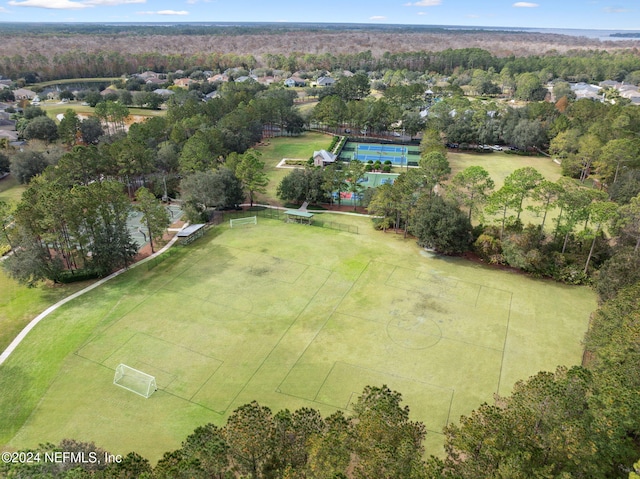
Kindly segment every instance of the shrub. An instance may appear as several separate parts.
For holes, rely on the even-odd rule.
[[[66,270],[61,272],[57,278],[58,282],[66,284],[76,282],[84,281],[98,278],[101,276],[95,270],[85,269],[79,270]]]

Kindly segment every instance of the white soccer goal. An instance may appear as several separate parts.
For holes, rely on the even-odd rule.
[[[257,216],[252,216],[254,217],[249,217],[233,219],[230,219],[230,227],[232,228],[235,226],[239,226],[253,224],[257,224]]]
[[[116,369],[114,379],[114,384],[147,398],[151,396],[157,389],[155,377],[138,370],[130,367],[124,364],[119,364]]]

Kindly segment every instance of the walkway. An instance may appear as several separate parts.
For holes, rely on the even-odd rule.
[[[79,291],[61,300],[48,308],[43,312],[37,316],[19,333],[5,350],[0,355],[0,365],[2,365],[24,339],[27,335],[36,325],[50,314],[66,303],[88,292],[127,271],[147,262],[158,256],[168,250],[178,239],[176,234],[161,250],[148,257],[140,261],[135,263],[128,268],[123,268]]]
[[[90,291],[125,272],[149,261],[168,250],[177,240],[177,234],[163,248],[152,255],[140,261],[135,263],[128,268],[124,268],[61,300],[48,308],[43,312],[37,316],[19,333],[5,350],[0,355],[0,365],[2,365],[35,326],[50,314],[66,303]],[[359,213],[321,210],[317,213],[323,213],[338,214],[356,216],[371,218],[371,216]],[[276,206],[259,204],[252,205],[257,206],[274,209],[287,210],[288,208]],[[251,206],[248,204],[244,204],[240,206]],[[177,229],[171,229],[172,232]]]

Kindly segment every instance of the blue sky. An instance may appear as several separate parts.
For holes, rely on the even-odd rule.
[[[640,26],[640,0],[538,0],[524,1],[482,0],[323,0],[319,1],[283,0],[49,0],[0,0],[0,21],[89,22],[253,22],[260,21],[376,23],[487,26],[513,27],[639,30]]]

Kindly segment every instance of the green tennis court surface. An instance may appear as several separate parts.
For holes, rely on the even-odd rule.
[[[359,143],[352,141],[347,141],[344,146],[340,154],[339,159],[343,161],[349,161],[356,159],[363,162],[376,161],[384,162],[389,161],[395,166],[406,166],[408,161],[410,166],[416,166],[419,159],[419,147],[416,145],[395,145],[371,143]]]
[[[367,230],[357,235],[258,218],[258,225],[235,229],[222,225],[150,270],[137,268],[62,308],[40,324],[0,369],[0,389],[11,383],[12,403],[0,396],[0,407],[6,413],[0,428],[11,447],[21,448],[70,437],[93,442],[116,454],[134,450],[156,461],[165,451],[175,449],[196,426],[211,422],[219,424],[238,406],[256,399],[274,410],[313,407],[328,415],[339,408],[347,412],[366,384],[386,385],[402,393],[414,417],[424,422],[428,428],[427,453],[440,453],[442,445],[441,428],[499,393],[508,393],[515,381],[560,364],[577,364],[581,357],[581,339],[596,301],[588,289],[567,287],[489,269],[460,260],[431,257],[400,236]],[[148,399],[113,385],[114,370],[120,362],[156,377],[158,390]]]

